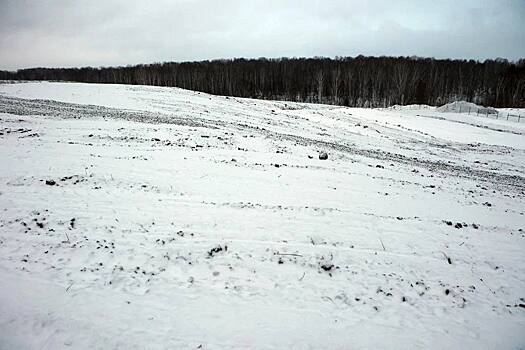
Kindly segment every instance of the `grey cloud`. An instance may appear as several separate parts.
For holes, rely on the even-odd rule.
[[[229,0],[125,1],[121,0],[89,1],[44,0],[40,1],[14,0],[0,0],[0,69],[14,69],[35,66],[105,66],[167,61],[195,60],[234,57],[329,56],[382,55],[410,55],[480,59],[502,57],[517,59],[525,56],[525,30],[522,23],[525,16],[525,0],[457,0],[429,1],[419,0],[379,1],[335,0],[331,1],[309,0],[298,1],[258,0],[251,1]]]

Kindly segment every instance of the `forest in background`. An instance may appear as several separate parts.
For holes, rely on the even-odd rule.
[[[419,104],[440,105],[454,101],[463,100],[486,106],[501,107],[525,107],[525,58],[513,63],[505,59],[486,60],[482,62],[471,60],[457,60],[411,57],[360,57],[312,58],[290,58],[228,59],[194,62],[169,62],[117,67],[51,68],[38,68],[22,69],[15,72],[0,71],[0,80],[43,80],[166,86],[177,87],[219,95],[302,102],[323,103],[359,107],[387,107],[393,105]]]

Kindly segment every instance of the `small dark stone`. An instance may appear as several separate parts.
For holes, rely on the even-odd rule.
[[[334,265],[332,264],[324,264],[320,266],[322,270],[323,269],[325,271],[331,271],[334,267]]]
[[[322,160],[327,160],[328,158],[328,154],[325,152],[320,152],[319,155],[319,159]]]
[[[208,255],[209,257],[213,257],[214,255],[215,254],[220,252],[224,250],[226,251],[227,249],[227,247],[224,248],[219,245],[219,246],[212,248],[209,252],[208,250]]]
[[[445,292],[446,295],[449,295],[450,294],[450,290],[448,289],[446,289]]]
[[[461,223],[457,222],[459,223],[456,223],[454,227],[458,229],[461,229],[463,227]]]
[[[47,180],[45,181],[46,185],[52,186],[56,185],[56,182],[53,180]]]

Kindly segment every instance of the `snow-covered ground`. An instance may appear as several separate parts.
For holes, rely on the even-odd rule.
[[[416,349],[524,349],[525,343],[525,124],[463,114],[441,113],[432,108],[375,110],[222,97],[172,88],[91,84],[37,82],[0,85],[0,349],[238,349]],[[328,152],[328,161],[317,158],[320,151]]]

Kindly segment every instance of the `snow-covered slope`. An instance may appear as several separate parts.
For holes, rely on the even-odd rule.
[[[455,349],[474,348],[513,349],[525,346],[525,125],[473,116],[441,113],[432,108],[403,110],[375,110],[222,97],[172,88],[43,82],[0,85],[0,349],[174,348],[349,349],[372,348],[406,349],[410,348]],[[328,161],[317,158],[320,151],[328,152]]]

